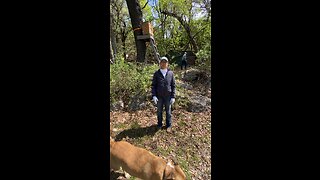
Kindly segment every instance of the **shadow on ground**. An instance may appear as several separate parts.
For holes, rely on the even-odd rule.
[[[127,137],[135,139],[135,138],[139,138],[147,135],[149,136],[153,136],[158,130],[157,125],[152,125],[152,126],[140,128],[136,128],[125,130],[120,133],[117,136],[116,134],[115,140],[118,141],[122,140],[122,139]]]

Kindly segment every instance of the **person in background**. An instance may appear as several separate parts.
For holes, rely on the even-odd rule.
[[[187,67],[187,57],[186,59],[187,55],[187,53],[186,51],[182,57],[181,70],[183,70],[183,66],[184,66],[186,71]]]
[[[155,72],[153,76],[152,85],[152,97],[154,102],[157,106],[157,111],[158,129],[162,129],[163,113],[163,106],[165,107],[166,115],[166,126],[167,132],[171,132],[172,125],[172,121],[171,106],[175,101],[175,80],[173,71],[169,70],[168,67],[169,63],[167,57],[161,57],[160,60],[160,69]]]

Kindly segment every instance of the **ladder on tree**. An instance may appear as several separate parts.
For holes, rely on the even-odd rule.
[[[142,29],[141,27],[143,34],[144,35],[138,35],[137,38],[139,40],[149,41],[151,47],[156,61],[158,62],[156,63],[160,63],[160,54],[158,52],[157,45],[156,47],[155,41],[153,35],[153,28],[150,22],[145,22],[143,23],[142,24]]]
[[[150,44],[151,47],[154,54],[155,60],[156,58],[157,63],[160,63],[160,54],[158,52],[157,45],[156,47],[155,41],[153,37],[154,36],[148,35],[141,35],[137,36],[137,39],[140,40],[149,40]]]

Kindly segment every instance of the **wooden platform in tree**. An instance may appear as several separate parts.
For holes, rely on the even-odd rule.
[[[153,36],[152,36],[148,34],[149,35],[138,35],[137,38],[138,40],[147,39],[154,39]]]

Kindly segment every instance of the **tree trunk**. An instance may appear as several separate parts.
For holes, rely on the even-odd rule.
[[[124,60],[127,60],[126,53],[126,43],[125,45],[126,37],[124,33],[126,32],[122,32],[121,36],[123,36],[121,38],[122,42],[123,54]]]
[[[125,21],[122,21],[123,26],[121,30],[121,38],[123,51],[124,59],[127,60],[126,44],[126,40],[130,31],[127,30],[127,26]]]
[[[113,59],[114,59],[117,53],[116,44],[116,37],[115,35],[112,27],[114,27],[113,21],[113,17],[111,13],[110,16],[110,25],[111,23],[110,30],[111,45],[113,52]]]
[[[198,48],[196,43],[193,38],[191,32],[189,25],[188,26],[187,22],[184,21],[182,17],[177,15],[177,14],[166,11],[161,11],[161,13],[171,16],[175,18],[179,21],[186,31],[190,41],[195,52],[196,53],[198,52]]]
[[[137,37],[138,35],[142,35],[142,31],[141,27],[142,21],[142,13],[140,5],[138,0],[126,0],[127,6],[128,6],[129,14],[131,19],[132,27],[134,31],[134,36],[136,45],[137,53],[137,61],[140,62],[144,62],[146,53],[146,44],[144,40],[138,40]],[[136,29],[139,28],[141,29]]]
[[[113,54],[111,39],[110,41],[110,62],[112,63],[116,62],[114,60],[114,52]]]

